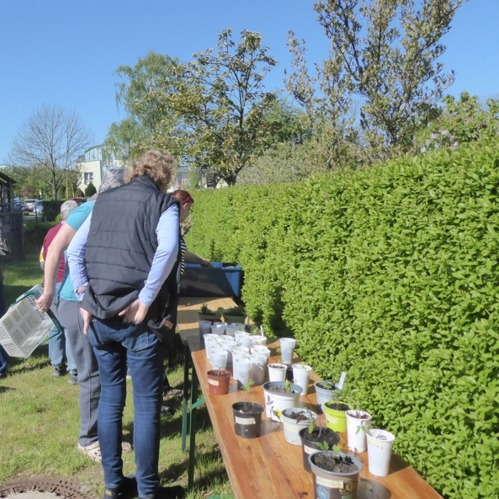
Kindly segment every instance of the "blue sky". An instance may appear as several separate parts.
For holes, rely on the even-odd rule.
[[[312,0],[0,0],[0,164],[6,161],[14,137],[20,126],[43,104],[57,104],[68,110],[74,110],[93,133],[96,145],[103,141],[110,123],[125,118],[123,111],[117,109],[115,101],[115,84],[119,81],[114,72],[121,65],[134,66],[138,59],[153,51],[188,61],[194,53],[216,45],[217,35],[225,28],[232,28],[237,41],[239,31],[246,29],[262,33],[263,42],[280,64],[265,81],[268,88],[283,88],[283,71],[290,66],[290,57],[286,44],[288,29],[307,42],[308,60],[320,62],[327,56],[328,41],[316,19]],[[484,99],[491,97],[499,98],[499,0],[470,0],[461,7],[453,21],[451,32],[442,40],[448,49],[442,59],[447,70],[454,69],[457,74],[456,82],[448,92],[456,95],[465,90]]]

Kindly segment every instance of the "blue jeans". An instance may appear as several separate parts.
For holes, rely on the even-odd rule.
[[[2,346],[0,344],[0,373],[6,372],[7,368],[7,363],[8,355]]]
[[[159,475],[160,413],[162,398],[162,390],[164,349],[155,334],[147,329],[145,324],[136,325],[110,320],[103,321],[94,319],[88,335],[98,361],[101,384],[101,394],[98,413],[98,434],[101,451],[105,485],[107,489],[116,490],[123,481],[123,462],[121,458],[122,420],[126,397],[126,382],[127,366],[131,373],[133,390],[134,416],[133,440],[135,453],[136,475],[139,497],[143,499],[153,498],[159,485]]]
[[[67,363],[67,370],[70,371],[77,370],[65,329],[61,332],[55,327],[48,333],[49,355],[51,365],[55,367],[61,365],[66,359]],[[61,284],[60,282],[56,284],[55,291],[54,306],[57,310],[59,303],[59,291]]]

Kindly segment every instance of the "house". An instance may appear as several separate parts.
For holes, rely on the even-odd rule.
[[[80,180],[78,187],[83,193],[91,182],[98,191],[101,184],[102,178],[109,168],[124,167],[124,162],[113,158],[105,151],[103,145],[97,145],[85,151],[83,155],[78,158],[77,163],[77,167],[80,174]]]
[[[98,191],[101,184],[102,178],[109,168],[126,167],[125,162],[111,157],[104,149],[104,145],[98,145],[87,150],[77,161],[77,166],[80,173],[80,180],[78,187],[83,193],[91,182]],[[185,189],[189,182],[189,167],[179,167],[175,180],[172,186],[172,190],[177,189]]]

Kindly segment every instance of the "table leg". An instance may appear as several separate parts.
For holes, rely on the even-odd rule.
[[[195,450],[196,424],[195,417],[197,408],[204,404],[204,397],[199,397],[194,403],[193,400],[196,395],[197,397],[198,381],[195,369],[193,369],[191,381],[191,408],[189,422],[189,433],[190,437],[189,450],[188,479],[188,491],[192,488],[194,477],[195,455]]]
[[[189,424],[189,409],[190,411],[189,402],[189,370],[191,365],[191,361],[190,352],[188,346],[184,344],[184,379],[183,392],[182,415],[182,424],[181,443],[183,453],[186,449],[186,445],[187,429]],[[191,403],[192,405],[192,398]],[[192,389],[191,392],[192,395]]]

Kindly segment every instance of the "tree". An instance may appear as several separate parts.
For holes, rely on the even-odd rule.
[[[478,141],[496,141],[499,134],[499,99],[488,99],[483,105],[476,96],[472,96],[467,92],[462,92],[458,100],[452,96],[445,96],[444,104],[439,115],[431,124],[416,135],[414,143],[416,153],[443,147],[457,148],[461,144]]]
[[[241,32],[241,41],[237,45],[232,39],[232,32],[228,28],[219,35],[216,49],[210,49],[194,55],[194,60],[185,66],[180,88],[175,92],[163,92],[163,103],[178,116],[179,129],[182,130],[188,156],[193,165],[211,169],[218,179],[224,180],[229,185],[235,184],[239,173],[243,168],[250,167],[258,155],[265,147],[269,125],[265,118],[265,112],[275,101],[276,97],[275,93],[265,91],[263,83],[265,75],[278,63],[268,53],[268,48],[262,46],[261,36],[257,33],[246,31]]]
[[[76,113],[64,111],[61,107],[53,105],[44,105],[32,115],[20,128],[14,140],[11,155],[14,163],[30,167],[34,180],[50,190],[53,199],[57,200],[59,190],[64,182],[66,170],[74,170],[78,156],[90,145],[92,137],[90,133]]]
[[[445,75],[442,63],[437,61],[446,49],[440,42],[441,37],[448,32],[453,15],[463,0],[329,0],[316,2],[315,7],[319,20],[331,45],[330,57],[325,61],[321,76],[321,98],[334,106],[336,101],[342,104],[335,107],[345,113],[357,99],[356,123],[360,124],[362,145],[367,146],[369,158],[382,158],[409,150],[415,131],[422,128],[434,118],[437,105],[442,98],[444,90],[453,83],[453,71]],[[300,87],[295,85],[294,94],[299,96],[296,90]]]
[[[21,166],[10,166],[10,165],[3,168],[1,171],[17,182],[13,187],[14,195],[26,198],[30,198],[37,197],[42,186],[33,179],[32,170],[29,168]]]
[[[109,129],[105,144],[114,156],[123,160],[128,160],[138,155],[142,152],[152,147],[160,147],[177,156],[182,153],[182,146],[176,138],[179,118],[166,107],[163,96],[166,93],[176,92],[180,86],[178,82],[183,70],[178,60],[165,55],[150,52],[145,58],[140,58],[134,67],[126,66],[120,66],[115,73],[124,80],[117,85],[116,102],[128,112],[129,116],[119,123],[113,123]]]
[[[85,197],[87,197],[89,198],[95,194],[96,194],[97,190],[93,183],[90,182],[86,187],[85,190]]]

